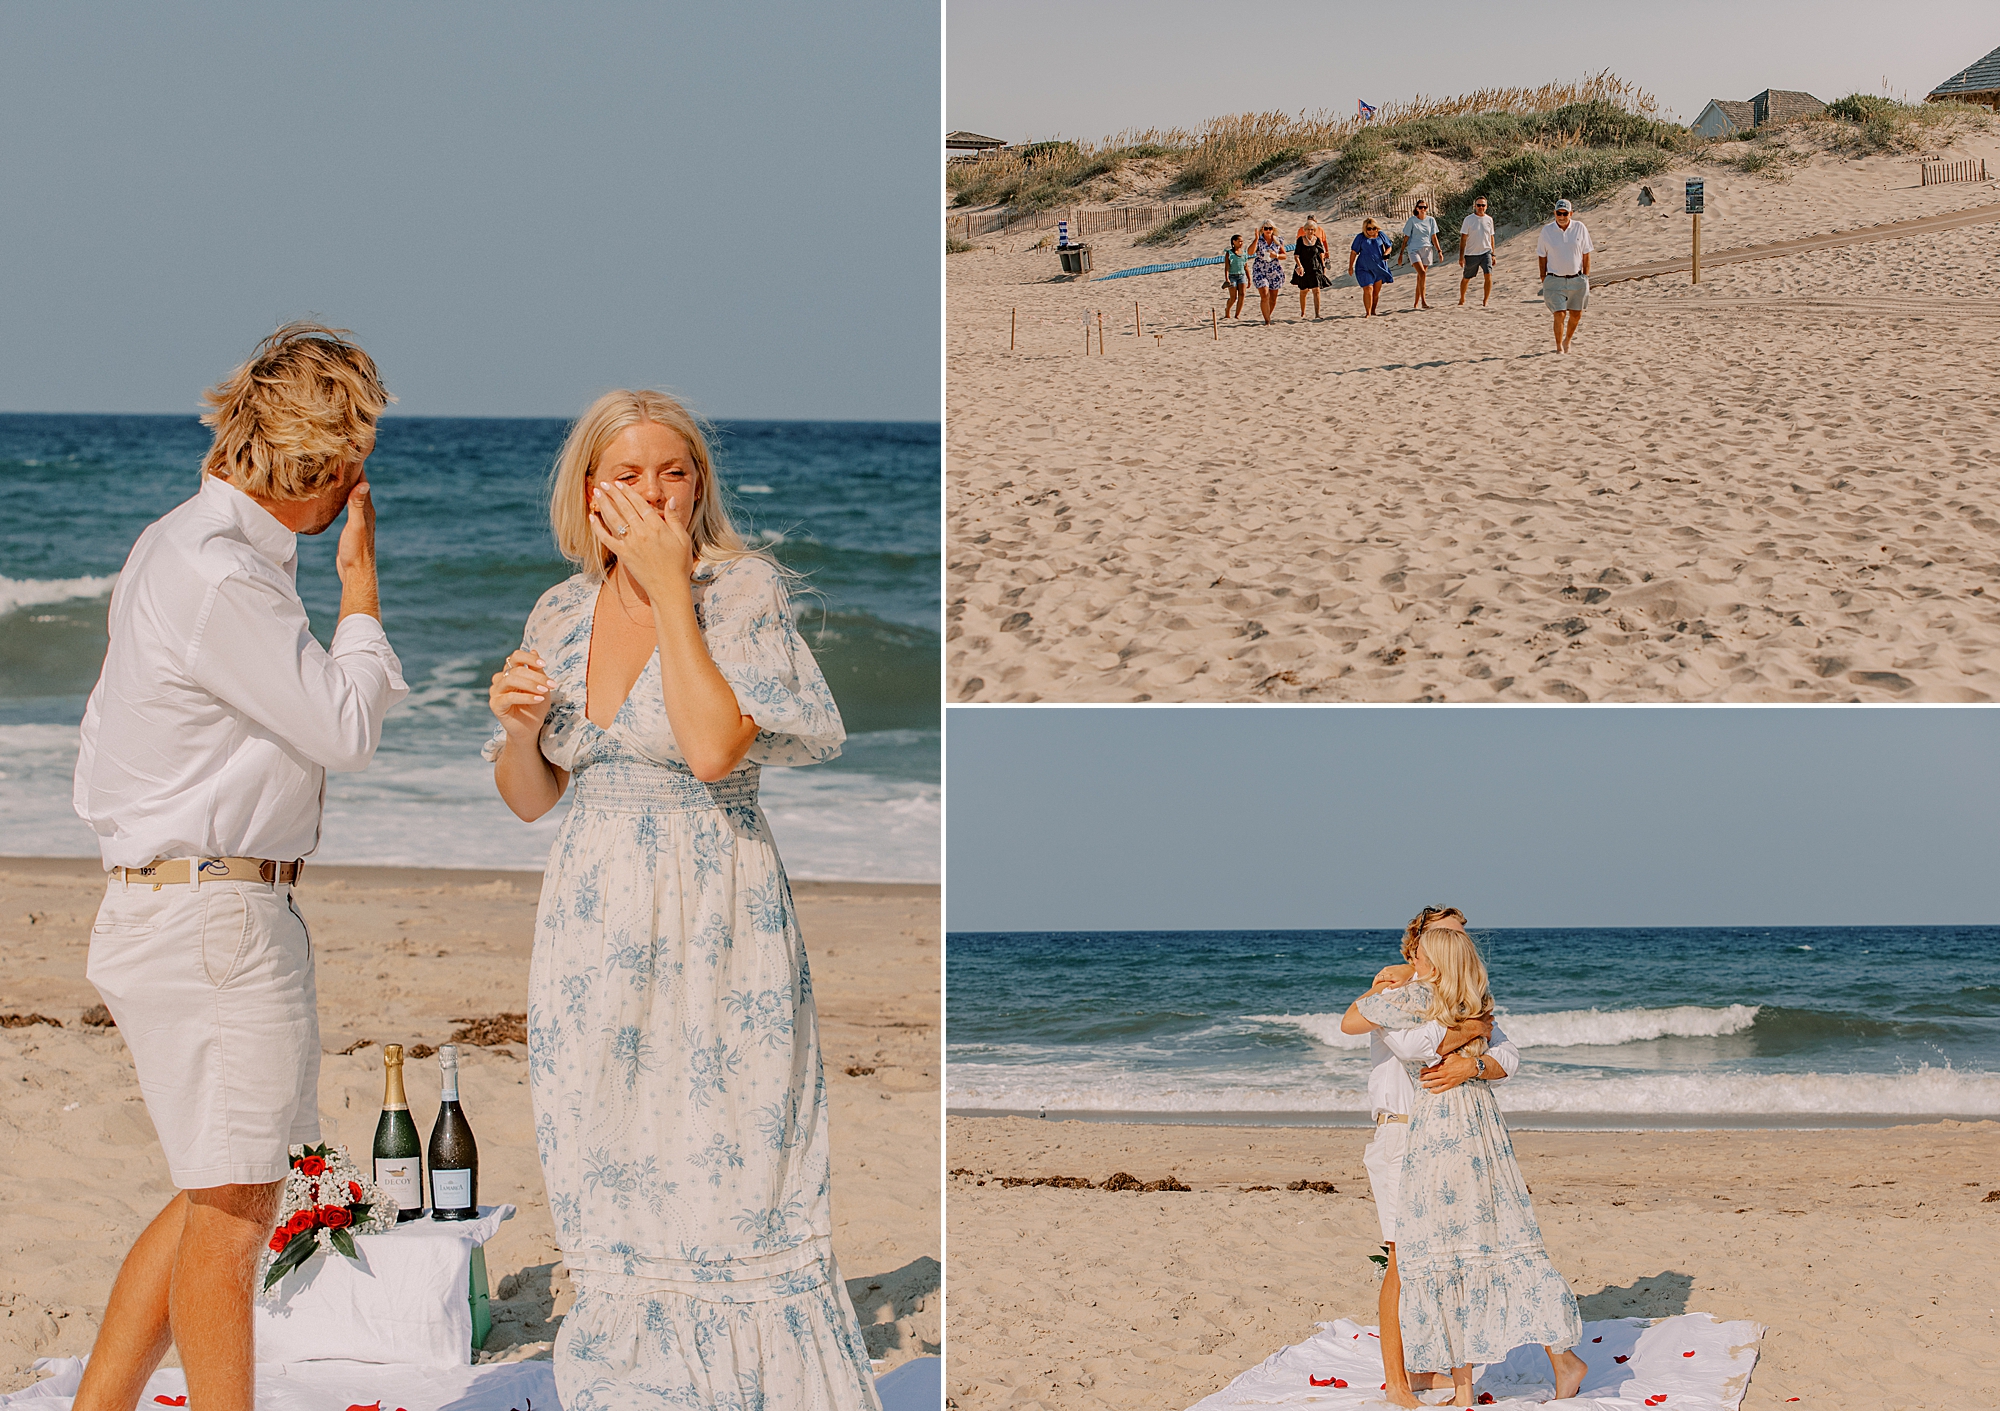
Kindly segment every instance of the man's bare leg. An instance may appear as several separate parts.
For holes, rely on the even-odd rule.
[[[1459,305],[1464,306],[1471,279],[1469,274],[1462,277],[1459,299]],[[1489,289],[1490,287],[1490,275],[1489,278]]]
[[[1562,338],[1562,351],[1567,352],[1573,339],[1582,315],[1580,311],[1572,311],[1567,314],[1567,326]]]
[[[1389,1260],[1378,1297],[1378,1329],[1385,1372],[1385,1392],[1392,1403],[1401,1407],[1421,1406],[1413,1390],[1429,1390],[1450,1380],[1439,1375],[1427,1372],[1410,1373],[1405,1365],[1399,1318],[1400,1280],[1395,1248],[1393,1241],[1386,1246]]]
[[[105,1315],[74,1402],[74,1411],[133,1411],[146,1383],[163,1358],[171,1342],[168,1310],[172,1271],[186,1219],[187,1203],[184,1194],[176,1194],[140,1235],[123,1264],[108,1301]]]
[[[1556,1399],[1568,1399],[1576,1396],[1587,1373],[1587,1363],[1570,1350],[1559,1352],[1545,1348],[1550,1358],[1556,1386]]]
[[[187,1377],[191,1411],[254,1411],[254,1353],[251,1317],[254,1277],[259,1254],[273,1230],[282,1183],[261,1185],[234,1185],[186,1192],[187,1216],[173,1270],[169,1302],[172,1331]]]
[[[1567,351],[1564,341],[1564,326],[1565,314],[1561,311],[1556,311],[1553,316],[1553,335],[1556,349],[1559,353]]]
[[[1492,275],[1490,269],[1483,272],[1483,284],[1482,307],[1486,307],[1490,300],[1492,285]]]

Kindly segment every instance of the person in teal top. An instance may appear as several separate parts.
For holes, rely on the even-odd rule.
[[[1239,235],[1232,235],[1229,248],[1225,255],[1225,287],[1228,292],[1223,317],[1240,317],[1249,282],[1247,258],[1242,249],[1243,237]]]
[[[1354,277],[1361,290],[1364,306],[1364,317],[1376,314],[1381,285],[1394,281],[1385,260],[1392,243],[1382,234],[1379,224],[1371,217],[1364,221],[1362,232],[1356,236],[1350,247],[1349,273]]]

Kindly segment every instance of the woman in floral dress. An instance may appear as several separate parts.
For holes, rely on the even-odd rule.
[[[1397,1224],[1397,1252],[1402,1284],[1399,1312],[1406,1363],[1414,1368],[1452,1372],[1455,1405],[1471,1404],[1473,1364],[1500,1363],[1515,1347],[1540,1342],[1549,1353],[1558,1398],[1574,1397],[1588,1367],[1571,1349],[1581,1339],[1582,1323],[1574,1297],[1547,1255],[1503,1117],[1486,1082],[1468,1082],[1434,1095],[1416,1077],[1438,1057],[1434,1053],[1407,1062],[1415,1091]],[[1357,1001],[1362,1015],[1384,1028],[1407,1029],[1435,1020],[1447,1025],[1493,1012],[1486,968],[1473,941],[1463,930],[1434,926],[1422,932],[1412,955],[1414,982]],[[1477,1040],[1460,1051],[1475,1056],[1485,1045]]]
[[[1266,221],[1261,226],[1252,246],[1251,283],[1260,293],[1260,310],[1264,324],[1269,325],[1286,278],[1284,260],[1287,253],[1274,221]]]
[[[578,1290],[554,1350],[558,1390],[567,1411],[676,1407],[766,1411],[879,1411],[863,1337],[831,1254],[826,1094],[807,964],[786,879],[757,800],[759,765],[809,765],[837,754],[845,732],[824,679],[794,625],[778,565],[748,549],[729,522],[699,423],[674,400],[654,392],[611,392],[575,424],[559,458],[550,511],[559,548],[583,571],[543,595],[490,695],[500,726],[486,748],[502,798],[524,820],[547,813],[574,779],[575,797],[551,851],[538,914],[528,1002],[530,1080],[538,1143],[559,1245]]]

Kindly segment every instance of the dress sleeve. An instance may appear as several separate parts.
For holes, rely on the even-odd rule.
[[[1415,987],[1405,985],[1361,998],[1356,1005],[1361,1014],[1371,1022],[1384,1029],[1412,1029],[1423,1023],[1423,1012],[1428,1006],[1428,997],[1414,994]]]
[[[706,594],[703,631],[712,659],[736,695],[741,710],[761,727],[745,758],[759,765],[800,765],[828,761],[839,753],[846,734],[833,695],[795,623],[778,570],[762,558],[748,557],[723,565]]]

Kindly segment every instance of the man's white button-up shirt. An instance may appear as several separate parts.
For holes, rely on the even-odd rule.
[[[340,620],[328,650],[314,640],[296,586],[296,535],[226,480],[204,475],[200,492],[142,532],[111,595],[107,659],[86,708],[74,785],[74,808],[96,831],[106,867],[139,867],[160,859],[232,855],[287,860],[312,854],[318,842],[325,772],[365,769],[379,743],[385,713],[408,693],[398,661],[377,618],[357,613]]]
[[[1377,1028],[1370,1031],[1371,1069],[1368,1085],[1372,1116],[1411,1114],[1415,1100],[1415,1087],[1404,1065],[1405,1060],[1420,1062],[1427,1067],[1441,1060],[1436,1047],[1445,1037],[1446,1027],[1436,1020],[1409,1029],[1395,1030]],[[1519,1069],[1519,1053],[1496,1021],[1488,1041],[1487,1055],[1510,1077]]]

